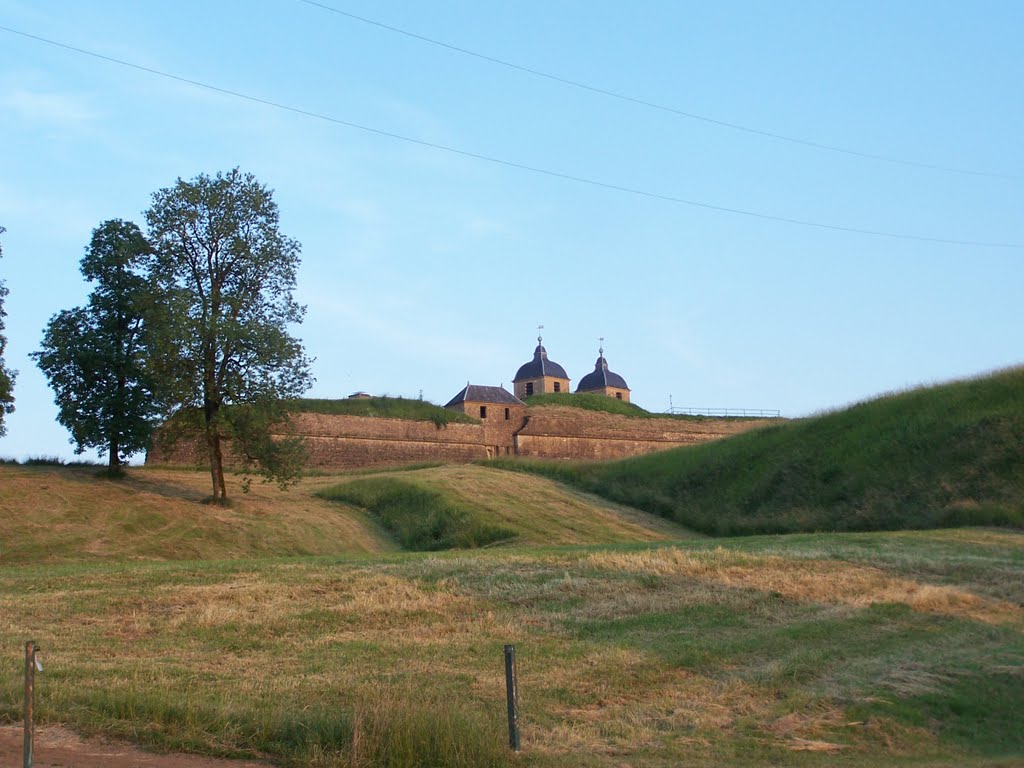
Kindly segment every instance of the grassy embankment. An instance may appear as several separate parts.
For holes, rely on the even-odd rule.
[[[549,480],[524,476],[511,480],[509,474],[486,467],[453,465],[390,473],[375,473],[373,477],[351,479],[319,490],[317,496],[367,509],[407,550],[432,550],[486,546],[498,543],[526,545],[590,544],[668,540],[686,538],[692,534],[684,528],[651,515],[557,486]]]
[[[654,516],[567,489],[548,479],[513,474],[478,466],[448,466],[371,472],[366,478],[350,474],[306,477],[294,488],[282,491],[276,485],[253,483],[249,493],[242,493],[240,476],[227,475],[230,507],[213,507],[200,503],[209,493],[209,473],[183,469],[129,468],[124,480],[114,482],[97,479],[97,467],[0,465],[0,566],[131,560],[213,560],[310,555],[374,554],[402,547],[402,540],[382,524],[382,519],[356,506],[328,500],[331,489],[352,482],[356,488],[379,485],[392,489],[413,489],[412,497],[429,502],[423,519],[412,520],[411,531],[430,537],[433,529],[421,523],[432,516],[450,522],[459,518],[445,510],[462,511],[482,526],[522,545],[584,544],[678,539],[687,536],[685,529]],[[487,542],[463,539],[463,531],[448,527],[449,540],[434,545],[474,546]]]
[[[20,718],[21,642],[30,637],[42,643],[45,672],[37,678],[37,710],[42,722],[65,722],[84,732],[123,736],[152,747],[271,758],[282,766],[534,766],[538,768],[787,765],[810,766],[1011,766],[1024,759],[1024,536],[1015,532],[973,531],[811,535],[541,550],[487,550],[447,555],[391,554],[374,558],[300,558],[222,562],[84,564],[0,569],[0,722]],[[519,650],[524,752],[516,761],[505,750],[502,645],[509,641]]]
[[[706,416],[650,412],[635,404],[593,393],[560,393],[558,394],[540,394],[527,397],[524,402],[531,407],[562,406],[621,415],[633,418],[653,418],[698,421],[708,420]]]
[[[426,421],[430,421],[441,427],[449,423],[479,423],[479,421],[461,413],[455,412],[425,401],[411,399],[387,397],[335,399],[298,399],[289,402],[289,408],[295,412],[335,415],[346,415]]]
[[[492,465],[544,474],[621,503],[656,513],[696,530],[718,535],[820,531],[912,529],[964,525],[1024,525],[1024,367],[980,378],[906,392],[859,404],[843,411],[768,427],[716,442],[611,463],[583,464],[495,461]]]

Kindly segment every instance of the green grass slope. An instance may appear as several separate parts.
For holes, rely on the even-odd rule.
[[[608,502],[601,498],[569,490],[548,479],[504,472],[480,465],[449,465],[373,474],[368,477],[355,477],[319,490],[319,497],[365,508],[408,550],[430,550],[486,546],[500,542],[521,545],[601,544],[676,540],[693,536],[689,530],[656,516]]]
[[[298,399],[289,401],[289,407],[293,412],[335,415],[347,415],[402,419],[434,422],[438,427],[450,423],[480,423],[476,419],[444,408],[426,401],[391,397],[372,397],[367,398],[333,399]]]
[[[762,429],[717,442],[610,463],[582,465],[510,462],[495,465],[546,474],[616,501],[665,516],[698,531],[719,535],[820,531],[886,530],[967,525],[1024,525],[1024,367],[983,377],[887,396],[837,412]]]
[[[578,408],[584,410],[610,413],[635,418],[653,418],[698,421],[706,420],[710,417],[696,415],[674,414],[650,412],[635,404],[602,395],[591,393],[550,393],[529,396],[525,400],[527,405],[533,407],[558,406]]]

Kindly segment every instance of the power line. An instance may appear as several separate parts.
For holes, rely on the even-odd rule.
[[[494,164],[601,188],[681,205],[782,223],[833,231],[937,244],[1010,249],[1024,249],[1024,243],[980,241],[925,236],[824,223],[752,211],[688,199],[561,172],[478,153],[407,136],[258,97],[155,69],[0,25],[0,30],[97,59],[240,99],[396,140]]]
[[[779,133],[687,111],[663,104],[564,77],[465,48],[336,8],[314,0],[297,0],[303,3],[369,25],[484,61],[565,85],[678,116],[734,130],[820,150],[882,162],[942,172],[1015,181],[1024,180],[1022,175],[993,172],[947,166],[857,150]]]

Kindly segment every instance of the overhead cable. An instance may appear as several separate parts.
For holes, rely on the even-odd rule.
[[[687,111],[671,106],[557,75],[449,43],[346,11],[315,0],[297,0],[302,3],[369,25],[458,53],[534,76],[622,101],[721,127],[820,150],[882,162],[942,172],[1015,181],[1024,180],[1022,175],[962,168],[873,153],[788,135]]]
[[[546,176],[681,205],[764,220],[820,229],[895,239],[950,245],[1008,249],[1024,249],[1024,243],[980,241],[918,235],[811,221],[709,203],[622,185],[544,168],[415,138],[319,113],[225,88],[113,57],[0,25],[0,30],[32,40],[118,65],[240,99],[396,140],[490,163]]]

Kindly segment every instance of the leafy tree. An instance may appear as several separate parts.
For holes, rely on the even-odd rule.
[[[161,407],[157,385],[149,367],[150,339],[158,305],[143,269],[152,250],[136,224],[119,220],[108,220],[95,229],[81,264],[82,275],[95,285],[86,306],[62,311],[52,317],[45,329],[40,351],[32,354],[54,390],[59,422],[70,431],[78,454],[92,447],[108,454],[108,473],[116,475],[125,459],[148,446]]]
[[[7,341],[4,332],[4,319],[6,312],[3,307],[3,302],[8,293],[4,280],[0,280],[0,438],[6,434],[5,415],[12,413],[14,409],[13,387],[17,372],[6,367],[4,357]],[[4,227],[0,226],[0,235],[6,231]],[[2,248],[0,248],[0,256],[2,256]]]
[[[296,478],[302,465],[299,440],[270,440],[271,427],[286,417],[286,401],[302,394],[311,385],[310,363],[300,342],[289,334],[288,326],[302,321],[305,309],[293,300],[301,245],[279,232],[279,213],[271,191],[252,176],[235,169],[225,174],[202,175],[156,192],[146,216],[155,251],[152,272],[167,299],[168,316],[158,357],[164,366],[163,378],[176,383],[174,396],[181,415],[198,414],[208,453],[214,502],[226,501],[223,467],[224,440],[231,439],[231,450],[248,466],[255,466],[268,478],[285,483]]]

